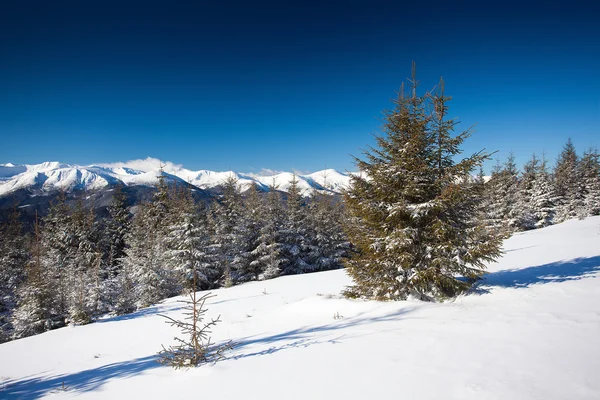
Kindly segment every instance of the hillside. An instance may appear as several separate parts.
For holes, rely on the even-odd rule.
[[[0,398],[116,398],[175,398],[238,399],[243,398],[278,399],[375,399],[379,398],[436,399],[596,399],[600,398],[600,347],[597,342],[600,335],[600,217],[591,217],[515,235],[504,243],[505,255],[488,269],[489,273],[473,292],[446,303],[354,301],[340,298],[339,293],[350,281],[343,270],[286,277],[216,290],[209,304],[209,317],[221,315],[222,323],[212,332],[215,342],[231,340],[237,344],[224,361],[190,370],[174,370],[156,363],[156,352],[177,334],[158,314],[181,317],[180,297],[123,317],[108,318],[94,324],[64,328],[0,345]]]

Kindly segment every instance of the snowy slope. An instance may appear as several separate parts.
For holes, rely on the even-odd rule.
[[[170,179],[182,182],[186,182],[203,189],[210,189],[221,185],[229,178],[233,177],[237,179],[241,189],[246,191],[255,181],[261,190],[265,191],[274,183],[278,190],[286,191],[292,178],[293,174],[289,173],[283,173],[271,176],[267,176],[237,173],[232,171],[218,172],[205,170],[193,171],[186,169],[179,165],[168,162],[164,163],[156,159],[148,158],[144,160],[135,160],[127,162],[86,166],[69,165],[56,162],[49,162],[33,165],[0,164],[0,196],[25,188],[33,188],[48,192],[58,190],[93,190],[116,184],[133,185],[152,185],[156,183],[161,166]],[[349,183],[350,177],[334,170],[326,170],[307,175],[297,175],[300,190],[307,195],[313,189],[329,192],[339,193]]]
[[[216,399],[380,399],[600,399],[600,244],[600,216],[515,235],[504,243],[505,255],[499,262],[489,266],[489,274],[473,293],[446,303],[356,301],[339,298],[339,293],[350,281],[343,270],[288,277],[217,290],[209,305],[209,316],[221,315],[223,321],[213,332],[214,341],[232,340],[238,344],[225,361],[191,370],[173,370],[154,361],[161,344],[170,345],[176,333],[158,314],[181,317],[180,305],[175,298],[128,316],[108,319],[86,326],[70,327],[0,345],[0,398],[171,399],[199,398]]]

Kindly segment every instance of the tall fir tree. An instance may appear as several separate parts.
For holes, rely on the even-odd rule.
[[[535,173],[535,179],[533,183],[531,201],[531,207],[533,211],[535,219],[535,228],[541,228],[553,224],[556,211],[556,197],[547,166],[547,161],[544,154]]]
[[[579,171],[582,181],[583,199],[580,210],[578,213],[581,218],[591,216],[600,215],[600,156],[596,149],[588,149],[583,155],[579,165]]]
[[[210,234],[208,229],[205,210],[198,207],[194,200],[191,188],[187,187],[179,191],[174,204],[170,225],[168,229],[168,257],[167,262],[168,268],[180,276],[181,284],[185,292],[210,289],[218,273],[214,268],[210,268],[209,258]]]
[[[534,153],[530,160],[526,162],[523,168],[523,172],[518,182],[518,189],[512,212],[513,220],[513,227],[517,230],[521,231],[534,229],[536,225],[536,219],[533,201],[535,183],[538,177],[539,160]]]
[[[26,266],[30,258],[27,239],[24,234],[19,211],[15,205],[11,211],[7,222],[0,226],[0,343],[9,340],[14,331],[12,323],[13,314],[17,304],[17,288],[24,282],[26,275]]]
[[[580,173],[579,160],[575,147],[572,142],[571,138],[569,138],[558,158],[554,171],[554,185],[556,192],[558,204],[556,217],[558,222],[562,222],[569,219],[578,217],[579,211],[583,206],[583,192],[582,188],[583,184]]]
[[[166,298],[180,293],[182,288],[177,275],[174,271],[168,268],[168,228],[171,216],[171,207],[168,187],[161,169],[157,190],[151,202],[140,204],[132,220],[130,231],[126,237],[129,246],[125,249],[125,256],[122,260],[123,266],[123,276],[121,280],[125,291],[130,284],[138,308],[146,307]]]
[[[341,203],[335,199],[332,195],[313,190],[311,194],[307,208],[308,242],[308,265],[312,266],[312,271],[321,271],[339,268],[343,266],[342,261],[349,253],[350,244],[344,232],[343,227],[344,211]]]
[[[309,264],[308,255],[308,231],[306,214],[306,209],[304,205],[304,199],[298,186],[298,180],[294,173],[288,189],[286,205],[286,218],[284,226],[281,231],[283,246],[285,257],[288,261],[280,272],[284,275],[297,274],[314,271],[313,266]]]
[[[19,286],[17,290],[17,306],[12,316],[13,338],[16,339],[33,335],[52,329],[64,326],[64,315],[59,308],[59,299],[57,295],[54,271],[48,268],[44,261],[47,249],[43,244],[41,228],[36,215],[34,227],[34,235],[31,245],[31,256],[26,267],[25,279]]]
[[[289,261],[285,256],[283,237],[285,221],[285,213],[281,197],[277,187],[274,182],[269,186],[269,190],[262,215],[263,221],[257,240],[256,245],[252,251],[253,260],[251,265],[254,269],[259,271],[258,279],[260,280],[278,277]]]
[[[349,229],[348,233],[357,250],[345,265],[354,284],[345,291],[346,296],[382,299],[405,299],[410,295],[426,300],[455,295],[469,288],[484,272],[485,262],[494,260],[500,253],[500,238],[490,237],[482,241],[481,228],[473,224],[477,194],[469,183],[470,173],[489,156],[481,152],[455,163],[454,158],[461,153],[460,145],[472,133],[468,130],[458,135],[451,136],[457,121],[446,119],[448,98],[444,93],[444,85],[442,80],[436,92],[420,96],[413,66],[410,94],[406,95],[402,87],[392,110],[386,111],[383,128],[384,136],[377,136],[378,147],[365,152],[366,160],[356,159],[357,166],[364,175],[353,175],[350,188],[344,194],[345,203],[356,224]]]
[[[251,234],[244,218],[244,205],[237,178],[231,175],[224,183],[223,194],[219,200],[211,205],[210,216],[210,222],[212,234],[211,261],[214,266],[222,271],[220,281],[224,286],[229,287],[242,280],[248,265],[251,261],[248,238]]]

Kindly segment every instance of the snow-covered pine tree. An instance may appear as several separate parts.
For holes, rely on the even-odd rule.
[[[558,158],[554,171],[554,187],[556,192],[558,204],[556,218],[558,223],[569,219],[578,217],[579,212],[583,207],[583,183],[580,175],[579,158],[570,137]]]
[[[508,234],[515,230],[519,224],[520,217],[516,207],[518,192],[518,172],[515,161],[514,155],[511,151],[504,164],[497,163],[492,172],[491,178],[486,184],[486,189],[484,195],[484,204],[486,216],[485,223],[489,230],[498,232],[504,235]]]
[[[45,277],[52,288],[52,297],[51,306],[54,322],[52,327],[59,327],[65,324],[69,317],[69,301],[73,288],[71,280],[72,276],[73,261],[78,243],[71,217],[71,210],[67,204],[64,191],[51,206],[48,213],[44,218],[40,236],[42,251],[41,263]]]
[[[11,211],[7,222],[0,226],[0,343],[9,340],[13,333],[12,318],[14,310],[17,304],[17,288],[22,284],[25,279],[26,273],[26,266],[29,260],[29,252],[27,240],[22,228],[22,224],[20,220],[20,213],[15,205]]]
[[[98,312],[98,303],[100,296],[100,265],[102,261],[102,255],[97,248],[100,243],[99,239],[92,231],[97,228],[93,212],[85,209],[79,200],[69,222],[69,230],[72,236],[71,241],[71,256],[67,264],[68,268],[67,279],[69,283],[68,306],[69,320],[79,324],[89,323]]]
[[[212,237],[211,254],[211,263],[221,271],[220,283],[227,287],[234,285],[241,279],[247,269],[250,262],[250,252],[248,240],[250,233],[245,221],[243,203],[238,181],[235,176],[229,176],[223,184],[223,194],[218,202],[213,202],[211,206],[209,222],[211,226]]]
[[[474,218],[478,218],[489,231],[500,233],[506,229],[506,222],[504,216],[503,196],[500,175],[502,168],[498,159],[493,168],[489,179],[480,186],[483,190],[482,195],[478,209],[478,215]]]
[[[244,270],[239,271],[239,280],[243,282],[258,279],[262,272],[260,262],[256,260],[260,255],[255,251],[260,245],[261,232],[264,226],[268,223],[266,215],[267,209],[264,196],[260,192],[257,183],[253,182],[247,191],[243,200],[244,210],[242,217],[244,221],[248,233],[247,238],[247,251],[248,249],[247,259],[244,265]]]
[[[583,155],[579,165],[580,175],[582,179],[583,191],[584,189],[582,206],[578,214],[582,218],[589,216],[600,215],[600,156],[597,150],[589,148]]]
[[[304,199],[298,186],[298,181],[294,173],[288,189],[286,205],[286,218],[284,227],[281,231],[285,257],[288,261],[281,271],[282,275],[298,274],[306,272],[312,272],[315,268],[308,263],[308,247],[306,209],[304,205]]]
[[[27,265],[25,279],[17,289],[17,306],[12,316],[13,336],[16,339],[40,333],[52,329],[64,326],[64,314],[59,313],[59,297],[56,291],[56,283],[53,271],[47,267],[44,262],[47,250],[43,244],[41,228],[36,215],[34,230],[34,237],[31,244],[31,256]]]
[[[450,136],[458,121],[446,119],[447,109],[443,80],[434,94],[418,95],[414,64],[410,92],[407,96],[402,88],[392,110],[385,112],[384,135],[376,137],[378,146],[365,152],[366,160],[354,159],[363,175],[353,175],[350,187],[344,194],[345,204],[357,223],[347,231],[357,250],[345,265],[354,283],[345,292],[346,296],[382,299],[405,299],[411,295],[421,299],[433,299],[455,295],[469,288],[483,273],[486,262],[499,257],[501,240],[495,237],[482,242],[479,228],[472,223],[477,195],[468,184],[471,172],[489,156],[481,151],[456,163],[454,159],[461,151],[459,147],[470,134],[468,130],[456,136]]]
[[[544,154],[538,166],[533,184],[531,202],[531,206],[533,210],[536,222],[535,223],[535,228],[541,228],[553,224],[554,218],[556,211],[556,198],[553,186],[552,185],[550,175],[547,168],[547,162]]]
[[[269,186],[269,190],[262,215],[264,222],[261,227],[257,240],[256,245],[251,254],[253,258],[252,265],[254,269],[259,271],[258,280],[269,279],[279,276],[282,270],[289,261],[284,255],[283,231],[285,222],[285,213],[281,197],[275,182]]]
[[[207,225],[205,210],[198,207],[194,200],[190,187],[180,189],[174,202],[173,213],[168,231],[168,258],[167,263],[169,269],[176,272],[180,277],[182,286],[185,292],[207,289],[211,287],[218,274],[217,270],[210,268],[209,258],[210,235]]]
[[[103,224],[102,237],[103,256],[101,275],[101,297],[99,301],[99,308],[105,312],[112,311],[119,315],[135,311],[135,303],[133,299],[131,279],[123,271],[122,260],[125,256],[126,238],[130,230],[131,214],[127,206],[126,197],[121,186],[113,188],[113,199],[108,208],[108,215]]]
[[[126,236],[127,246],[125,250],[126,256],[122,259],[124,274],[121,281],[125,290],[131,284],[137,308],[146,307],[166,298],[180,293],[182,288],[175,272],[167,268],[168,254],[167,228],[170,224],[171,212],[168,186],[161,170],[157,190],[151,202],[140,204],[132,220],[130,231]]]
[[[308,242],[309,240],[308,248],[309,252],[307,256],[308,264],[312,267],[314,271],[323,271],[342,267],[342,259],[349,254],[350,244],[344,232],[342,225],[344,215],[344,211],[341,202],[337,201],[332,195],[321,193],[315,189],[311,194],[307,208]]]
[[[533,203],[534,189],[535,183],[538,176],[538,172],[540,160],[533,154],[530,160],[526,162],[523,168],[523,172],[518,182],[518,189],[515,202],[511,213],[513,217],[513,227],[517,230],[521,231],[534,229],[537,222]]]

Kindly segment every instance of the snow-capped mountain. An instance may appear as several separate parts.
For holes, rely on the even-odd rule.
[[[272,175],[247,174],[230,171],[220,172],[204,170],[194,171],[186,169],[179,165],[152,158],[142,160],[85,166],[63,164],[58,162],[47,162],[31,165],[0,164],[0,196],[6,195],[21,189],[35,189],[44,192],[84,190],[95,190],[119,184],[129,186],[142,185],[149,186],[157,183],[161,166],[167,179],[174,182],[187,183],[202,189],[211,189],[220,186],[230,177],[234,177],[238,180],[241,190],[247,190],[254,181],[263,191],[268,191],[271,186],[278,190],[287,191],[294,176],[291,172],[284,172]],[[314,189],[325,192],[338,193],[349,184],[350,176],[332,169],[328,169],[306,175],[296,175],[298,186],[303,194],[307,195]]]

